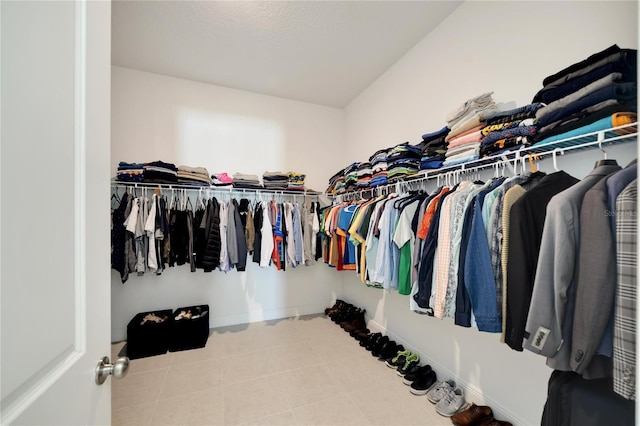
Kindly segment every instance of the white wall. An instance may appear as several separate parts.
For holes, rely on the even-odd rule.
[[[346,109],[346,155],[343,164],[364,160],[376,150],[404,141],[419,142],[422,134],[439,129],[446,124],[445,116],[466,100],[487,91],[493,91],[495,101],[515,101],[518,106],[529,103],[545,77],[615,43],[624,48],[638,48],[637,2],[472,2],[463,4],[439,26],[350,104]],[[489,403],[499,415],[519,425],[539,424],[546,395],[546,386],[551,370],[546,366],[543,358],[528,352],[518,353],[499,343],[498,336],[454,326],[452,321],[423,317],[408,311],[408,297],[364,287],[352,274],[342,273],[344,280],[343,299],[367,309],[370,328],[381,329],[419,353],[438,372],[441,379],[456,377],[467,389],[469,399],[477,403]],[[562,167],[571,166],[569,172],[580,178],[587,174],[600,152],[587,154],[577,154],[558,159]],[[622,164],[637,156],[634,144],[617,152]],[[544,170],[551,171],[549,164],[543,164]]]
[[[142,162],[161,160],[181,165],[204,166],[211,172],[249,173],[261,176],[266,171],[298,171],[307,175],[306,186],[321,191],[325,189],[328,179],[341,164],[341,160],[332,155],[343,143],[344,131],[342,110],[231,89],[112,66],[112,118],[111,169],[114,176],[119,161]],[[326,267],[319,265],[281,272],[259,269],[250,264],[245,272],[191,272],[184,266],[167,270],[162,276],[131,276],[123,286],[116,272],[112,272],[112,341],[126,338],[126,323],[138,312],[206,303],[211,306],[211,327],[227,325],[322,311],[339,292],[341,284]]]

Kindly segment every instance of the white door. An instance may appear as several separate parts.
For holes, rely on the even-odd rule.
[[[93,381],[98,358],[110,354],[109,211],[110,91],[110,3],[102,1],[16,2],[2,0],[0,4],[1,118],[0,181],[1,185],[0,248],[1,290],[0,299],[0,350],[1,424],[108,424],[110,420],[110,379],[100,387]]]

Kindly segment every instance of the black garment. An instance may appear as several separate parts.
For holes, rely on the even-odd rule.
[[[429,300],[431,295],[433,274],[434,270],[433,260],[438,242],[438,226],[441,208],[446,197],[453,193],[457,187],[457,185],[441,196],[436,209],[434,213],[429,231],[426,237],[424,250],[421,254],[418,276],[418,282],[419,290],[413,297],[420,308],[427,309],[429,315],[433,315],[432,309],[429,306]]]
[[[234,222],[233,226],[235,226],[238,255],[238,262],[236,265],[236,269],[239,271],[246,271],[247,252],[248,252],[246,240],[244,232],[244,228],[241,216],[239,211],[239,207],[238,203],[235,199],[231,201],[235,205],[234,214]],[[245,212],[245,224],[246,222],[246,210]],[[248,206],[248,199],[247,202],[247,208]],[[231,226],[232,224],[227,225]]]
[[[184,265],[187,261],[189,257],[189,240],[188,217],[186,211],[171,210],[171,248],[170,253],[169,266],[172,267],[176,264],[179,265]]]
[[[206,210],[200,207],[195,213],[193,218],[192,227],[194,234],[194,238],[193,249],[195,261],[195,267],[198,269],[204,269],[204,254],[207,242],[204,222]]]
[[[316,245],[316,249],[315,260],[317,261],[323,257],[323,241],[322,232],[318,231],[316,235],[316,239],[315,243]],[[316,214],[318,219],[318,223],[321,223],[321,211],[319,202],[314,202],[316,203],[312,203],[312,211]]]
[[[585,74],[590,71],[590,67],[595,67],[604,65],[607,62],[612,62],[612,60],[606,61],[611,57],[618,53],[622,50],[615,44],[607,48],[590,56],[584,60],[573,64],[561,70],[554,74],[547,77],[543,80],[543,86],[546,86],[568,76],[573,73],[579,73],[586,70]],[[573,78],[577,77],[576,74]]]
[[[263,210],[262,205],[259,201],[254,209],[253,220],[255,232],[254,243],[254,248],[253,255],[252,259],[254,263],[260,263],[261,255],[261,243],[263,236],[262,237],[263,214]]]
[[[513,349],[519,351],[523,350],[522,344],[530,305],[546,213],[546,207],[553,196],[577,183],[579,180],[562,171],[560,171],[546,176],[534,187],[513,204],[510,211],[509,242],[509,251],[507,267],[507,301],[505,343]]]
[[[210,272],[219,266],[220,262],[221,242],[220,230],[219,225],[220,221],[219,212],[219,204],[215,198],[213,198],[208,201],[205,217],[204,224],[206,240],[206,244],[203,257],[203,268],[205,272]]]
[[[125,192],[122,197],[119,205],[112,213],[111,246],[111,268],[114,269],[120,273],[122,284],[128,279],[128,271],[126,267],[125,248],[127,233],[124,223],[126,219],[125,212],[129,199],[129,195]]]

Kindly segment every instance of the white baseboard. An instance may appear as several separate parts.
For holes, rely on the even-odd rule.
[[[210,328],[213,328],[264,321],[315,314],[319,313],[323,313],[326,306],[322,305],[302,305],[304,306],[288,307],[265,310],[255,310],[236,315],[232,315],[220,317],[210,317]]]
[[[476,386],[462,381],[447,367],[429,358],[427,352],[423,348],[417,347],[410,342],[405,341],[400,337],[389,331],[379,323],[370,318],[365,318],[367,325],[371,332],[380,332],[396,342],[403,345],[405,348],[418,353],[422,361],[429,364],[436,373],[439,379],[445,377],[453,379],[459,387],[463,388],[467,402],[473,402],[479,405],[487,405],[491,407],[496,417],[502,420],[507,420],[514,425],[527,425],[527,422],[520,418],[517,413],[514,413],[496,401],[492,399],[490,395],[486,395]]]

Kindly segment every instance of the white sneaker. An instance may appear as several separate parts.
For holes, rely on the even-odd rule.
[[[437,413],[443,416],[449,417],[466,408],[467,404],[464,395],[464,391],[460,388],[456,388],[452,390],[437,403],[435,407]]]
[[[456,388],[456,383],[452,379],[447,381],[439,382],[434,385],[427,393],[427,398],[431,403],[435,404],[447,395],[451,391]]]

